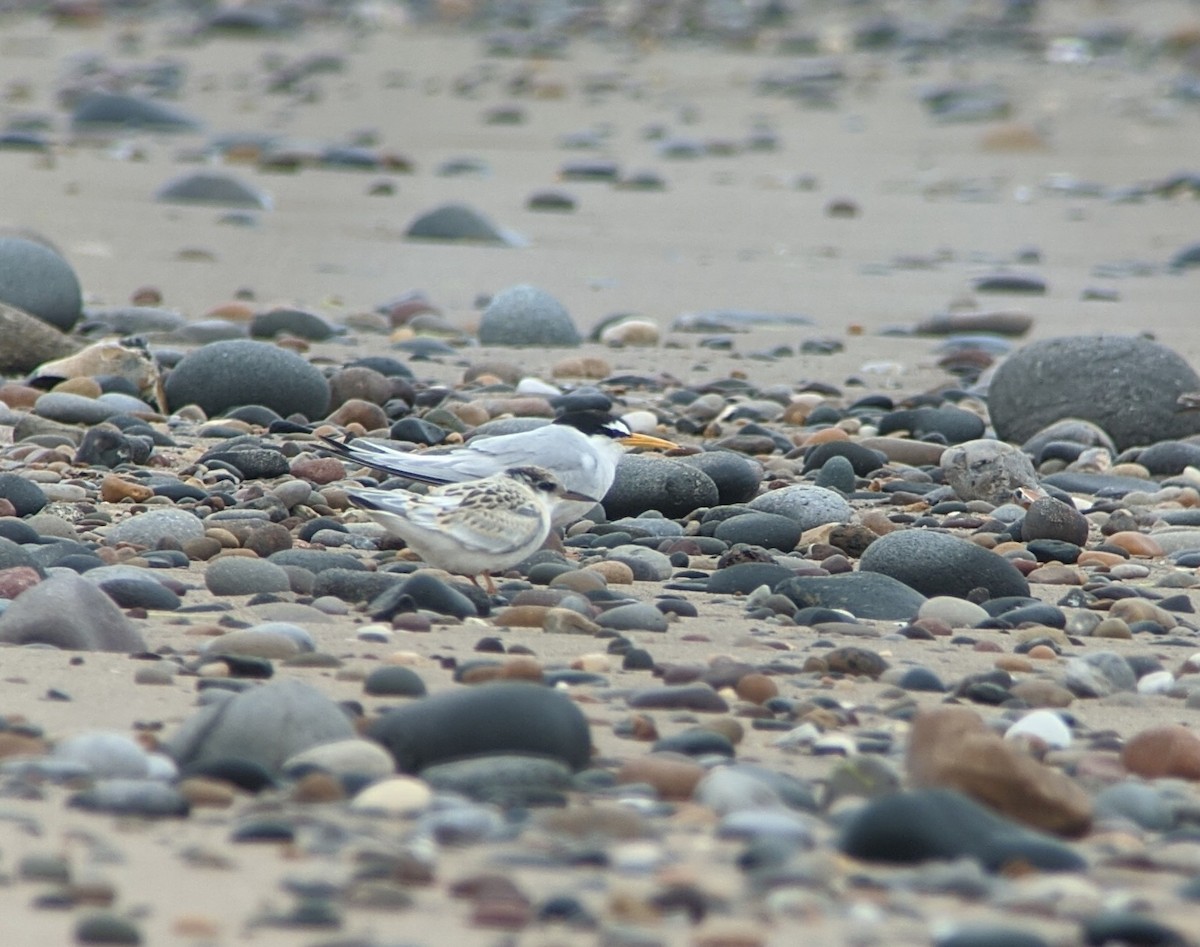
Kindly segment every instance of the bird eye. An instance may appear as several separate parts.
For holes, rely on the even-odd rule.
[[[543,480],[536,483],[536,488],[544,492],[554,492],[556,488],[556,484],[553,481]]]

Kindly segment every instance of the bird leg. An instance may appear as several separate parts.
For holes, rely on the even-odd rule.
[[[498,591],[492,578],[489,572],[485,570],[482,574],[485,584],[481,586],[476,576],[469,576],[470,580],[476,587],[481,589],[486,592],[489,596],[496,595]]]

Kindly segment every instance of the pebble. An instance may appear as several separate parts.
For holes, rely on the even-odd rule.
[[[316,651],[316,644],[310,634],[301,627],[284,622],[268,622],[248,628],[232,630],[213,640],[205,649],[205,656],[232,655],[261,658],[269,660],[284,660],[304,652]]]
[[[637,517],[648,511],[654,510],[669,518],[684,517],[700,507],[714,506],[719,500],[719,492],[714,482],[699,469],[656,454],[626,454],[620,459],[613,484],[603,499],[604,510],[610,519],[625,517]]]
[[[294,679],[282,679],[235,695],[227,700],[203,707],[184,722],[166,743],[166,749],[181,767],[227,759],[238,759],[256,764],[271,772],[278,772],[285,760],[313,746],[354,737],[353,726],[343,710],[308,684]]]
[[[434,763],[487,753],[532,753],[560,760],[575,770],[587,764],[592,748],[587,720],[572,701],[560,693],[537,684],[505,683],[478,686],[424,697],[405,706],[390,710],[370,725],[366,734],[386,747],[393,756],[400,771],[413,774]]]
[[[795,485],[764,493],[749,504],[751,510],[783,516],[795,522],[802,532],[825,524],[848,522],[852,516],[851,508],[845,499],[834,491],[817,486]]]
[[[44,243],[10,235],[0,236],[0,302],[20,310],[64,332],[70,332],[82,314],[82,293],[78,277],[68,262],[58,253]]]
[[[618,631],[637,631],[666,632],[669,626],[666,616],[652,605],[644,603],[633,603],[606,610],[594,620],[600,628]]]
[[[1132,773],[1150,779],[1165,777],[1200,780],[1200,739],[1186,727],[1174,724],[1165,724],[1142,730],[1127,741],[1121,753],[1121,763]]]
[[[169,180],[159,187],[155,194],[155,200],[166,203],[198,204],[255,210],[271,210],[274,202],[267,192],[233,174],[223,171],[197,171],[183,174]]]
[[[975,588],[985,589],[989,597],[1029,596],[1029,584],[1011,562],[967,540],[946,533],[917,529],[892,532],[871,544],[861,557],[860,570],[888,575],[929,597],[943,595],[966,599]]]
[[[1086,863],[1073,849],[1047,835],[1024,828],[952,789],[917,789],[883,795],[869,802],[847,821],[839,842],[840,850],[854,858],[896,864],[913,864],[935,859],[971,858],[991,872],[1001,872],[1008,866],[1025,864],[1047,872],[1084,870]]]
[[[522,284],[505,289],[495,295],[481,316],[478,333],[480,343],[484,345],[574,347],[581,343],[582,338],[569,313],[560,302],[544,290],[534,286]]]
[[[419,675],[410,668],[401,666],[377,667],[369,673],[364,682],[364,692],[369,695],[378,696],[418,697],[426,695],[426,685]]]
[[[0,614],[0,641],[18,645],[43,644],[67,650],[131,653],[146,650],[146,644],[141,634],[103,591],[75,573],[61,572],[25,591]]]
[[[329,385],[320,371],[296,354],[271,344],[249,340],[215,341],[202,346],[183,358],[168,375],[165,385],[165,395],[171,410],[177,411],[186,405],[198,405],[210,418],[237,406],[257,404],[273,409],[282,416],[300,414],[312,420],[324,417],[330,402]]]
[[[141,779],[148,775],[149,766],[146,751],[130,738],[121,733],[101,731],[93,731],[73,735],[56,744],[53,753],[55,760],[78,764],[97,778],[106,779],[120,778]]]
[[[901,581],[879,572],[860,571],[831,576],[802,576],[786,578],[776,584],[774,590],[790,599],[800,608],[818,608],[844,611],[859,619],[894,621],[907,621],[915,617],[926,600],[922,594]]]
[[[205,572],[205,585],[214,595],[235,596],[287,591],[290,587],[288,575],[284,569],[272,562],[240,556],[222,556],[210,562]]]
[[[520,241],[515,235],[501,229],[482,213],[469,206],[459,203],[448,203],[419,214],[407,227],[406,236],[411,239],[503,245],[519,245]],[[533,341],[522,344],[535,344]]]
[[[322,743],[296,753],[283,762],[281,770],[286,774],[314,767],[337,776],[373,780],[389,776],[394,772],[394,762],[390,754],[378,744],[370,740],[352,738]]]
[[[965,708],[942,708],[917,715],[909,740],[907,763],[914,787],[946,787],[965,793],[1015,821],[1046,831],[1067,836],[1080,836],[1091,826],[1092,806],[1088,795],[1065,774],[1042,764],[993,733],[975,712]]]
[[[734,451],[716,449],[678,458],[679,463],[696,468],[709,477],[717,489],[717,503],[730,504],[748,502],[756,496],[763,476],[763,468],[758,462]]]
[[[718,539],[731,544],[744,543],[760,545],[766,548],[789,552],[797,546],[803,530],[799,523],[789,517],[771,513],[750,512],[725,519],[718,524],[713,534]]]
[[[506,808],[565,803],[565,793],[573,788],[572,769],[561,761],[528,755],[506,754],[490,754],[485,756],[430,765],[421,770],[422,779],[436,791],[457,793],[479,802],[495,804]]]
[[[176,509],[159,509],[135,514],[110,528],[105,537],[110,546],[123,543],[146,548],[156,548],[164,540],[174,540],[180,543],[202,539],[205,533],[204,525],[192,512]]]
[[[427,810],[433,798],[431,787],[426,781],[406,776],[397,776],[376,781],[359,792],[350,802],[351,809],[360,812],[384,815],[393,818],[412,818]]]
[[[0,497],[10,503],[15,516],[26,517],[40,513],[49,501],[43,489],[33,482],[16,474],[0,473]]]
[[[1112,651],[1098,651],[1070,659],[1065,666],[1062,683],[1072,693],[1080,697],[1091,698],[1107,697],[1117,693],[1135,691],[1137,682],[1136,675],[1124,657]]]
[[[70,120],[72,129],[82,132],[138,129],[146,132],[169,133],[197,131],[201,129],[200,121],[168,103],[141,95],[93,90],[82,96],[71,112]]]

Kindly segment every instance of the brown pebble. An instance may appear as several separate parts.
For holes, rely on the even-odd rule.
[[[345,797],[345,792],[340,781],[330,773],[315,771],[306,774],[295,784],[290,795],[291,800],[297,803],[312,804],[342,801]]]
[[[391,622],[393,629],[414,633],[429,633],[432,628],[432,620],[426,616],[415,613],[401,613],[394,616]]]
[[[1032,583],[1055,585],[1063,585],[1082,586],[1087,580],[1086,575],[1078,568],[1057,563],[1051,563],[1028,570],[1022,569],[1028,581]],[[1024,560],[1014,560],[1013,564],[1020,568]]]
[[[1110,616],[1101,621],[1092,631],[1092,638],[1131,640],[1133,636],[1128,623],[1120,618]]]
[[[1155,558],[1165,555],[1165,551],[1159,543],[1149,536],[1132,530],[1122,530],[1107,537],[1107,543],[1123,549],[1132,556]]]
[[[104,476],[100,486],[100,498],[105,502],[116,503],[126,499],[136,502],[143,502],[154,495],[152,489],[142,484],[131,482],[111,473]]]
[[[358,398],[349,398],[327,416],[330,423],[343,427],[347,427],[353,424],[361,425],[364,430],[375,430],[387,427],[389,422],[386,412],[377,404],[367,400]]]
[[[696,786],[708,771],[703,766],[689,759],[663,753],[637,757],[626,761],[618,771],[616,779],[618,784],[645,783],[653,787],[664,800],[683,800],[691,797]]]
[[[196,914],[178,915],[172,922],[171,927],[172,934],[178,937],[199,940],[210,940],[215,941],[220,936],[221,930],[220,922],[214,918]]]
[[[564,359],[556,363],[551,370],[552,377],[559,378],[570,377],[596,379],[602,379],[612,374],[611,365],[605,360],[598,357],[585,356]]]
[[[994,653],[1002,651],[1001,646],[995,642],[984,639],[976,642],[971,650],[981,653]]]
[[[1149,728],[1133,736],[1126,744],[1121,753],[1121,761],[1129,771],[1144,778],[1175,777],[1200,781],[1200,739],[1189,729],[1181,725],[1168,724]]]
[[[179,792],[193,807],[214,808],[227,808],[234,803],[237,792],[231,783],[219,779],[204,777],[190,777],[179,781],[176,787]]]
[[[344,479],[346,475],[342,462],[332,457],[301,457],[292,462],[290,466],[290,472],[294,477],[305,480],[318,485],[324,485]]]
[[[608,585],[633,585],[634,577],[632,568],[625,563],[613,560],[606,560],[585,567],[584,572],[597,573],[605,579]]]
[[[739,698],[756,704],[762,704],[774,697],[778,696],[778,687],[773,678],[767,675],[759,673],[751,673],[743,676],[736,682],[735,691]]]
[[[988,805],[1007,816],[1026,825],[1062,835],[1076,836],[1088,831],[1092,817],[1091,797],[1065,773],[1044,765],[995,734],[977,713],[967,708],[945,707],[919,713],[912,723],[906,764],[914,786],[954,788]]]
[[[1127,623],[1134,623],[1142,621],[1152,621],[1161,625],[1165,628],[1174,628],[1177,623],[1176,618],[1168,611],[1156,605],[1152,602],[1139,598],[1129,598],[1113,602],[1108,612],[1108,618],[1120,618]]]
[[[1085,550],[1080,554],[1076,564],[1084,568],[1102,568],[1109,569],[1127,561],[1124,557],[1114,553],[1109,553],[1097,550]]]
[[[993,667],[1013,673],[1026,673],[1033,671],[1033,662],[1024,656],[1012,654],[1003,654],[995,659]]]
[[[597,569],[595,565],[586,568],[562,573],[554,577],[549,584],[550,589],[561,591],[566,590],[580,593],[585,595],[590,592],[602,590],[607,587],[608,581],[605,570]],[[620,565],[627,569],[622,563],[614,562],[610,565]]]
[[[1009,689],[1012,696],[1024,701],[1032,707],[1039,708],[1060,708],[1068,706],[1074,701],[1074,695],[1064,687],[1048,680],[1040,679],[1019,681]]]
[[[535,658],[522,655],[516,655],[508,658],[501,664],[499,678],[503,680],[521,680],[539,683],[543,680],[543,669],[541,663]]]
[[[1040,644],[1034,646],[1027,651],[1027,656],[1030,660],[1043,661],[1056,661],[1059,656],[1057,652],[1048,645]]]
[[[543,626],[547,614],[550,610],[548,606],[528,605],[515,605],[503,609],[494,616],[494,623],[501,627],[518,627],[539,628]]]
[[[222,550],[222,545],[219,540],[208,536],[198,539],[186,541],[182,545],[182,550],[192,561],[206,561],[217,555]]]
[[[0,734],[0,759],[11,757],[20,757],[24,756],[35,757],[45,756],[48,748],[43,740],[33,737],[3,730]]]

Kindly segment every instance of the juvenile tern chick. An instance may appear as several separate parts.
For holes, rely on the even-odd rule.
[[[367,441],[349,443],[323,436],[325,449],[342,457],[385,472],[428,483],[441,484],[487,478],[509,468],[536,465],[550,472],[567,491],[596,499],[585,501],[561,500],[552,513],[552,526],[562,527],[585,516],[612,486],[622,446],[667,449],[678,447],[674,442],[633,432],[622,419],[601,411],[568,412],[546,425],[518,433],[473,438],[465,447],[446,452],[405,452]]]
[[[489,593],[496,591],[489,573],[508,569],[540,548],[550,532],[553,509],[558,502],[597,502],[593,499],[564,489],[558,478],[544,468],[530,465],[513,467],[483,479],[439,486],[422,495],[402,490],[361,489],[348,491],[349,499],[392,534],[400,538],[428,564],[472,579],[483,574]]]

